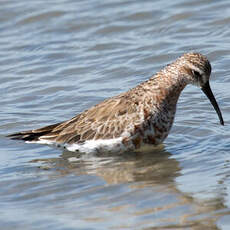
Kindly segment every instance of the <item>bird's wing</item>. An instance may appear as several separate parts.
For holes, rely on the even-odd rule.
[[[11,138],[16,139],[20,139],[28,141],[34,141],[45,140],[53,142],[62,143],[79,143],[83,142],[87,140],[108,139],[119,137],[124,131],[129,131],[136,125],[140,124],[142,119],[139,110],[141,106],[137,106],[139,102],[137,98],[132,94],[132,96],[127,92],[106,100],[96,105],[67,121],[37,129],[17,133],[10,135]]]

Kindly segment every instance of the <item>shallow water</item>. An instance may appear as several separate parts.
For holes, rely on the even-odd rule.
[[[230,229],[230,148],[229,139],[230,103],[229,56],[230,42],[230,2],[226,0],[220,1],[137,1],[112,0],[108,1],[75,1],[71,0],[51,1],[1,1],[0,18],[0,90],[1,94],[0,107],[0,221],[2,229],[92,229],[210,229]],[[207,55],[212,64],[213,70],[211,81],[212,88],[223,114],[226,125],[220,127],[217,116],[209,102],[198,88],[190,86],[185,89],[181,96],[173,129],[163,145],[151,152],[118,156],[80,156],[44,146],[9,140],[5,135],[16,131],[39,127],[67,119],[106,98],[125,91],[143,81],[182,54],[189,51],[197,51]]]

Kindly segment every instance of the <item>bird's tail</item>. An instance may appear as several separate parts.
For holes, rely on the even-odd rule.
[[[19,140],[35,142],[40,140],[38,139],[42,136],[44,136],[50,133],[53,133],[54,135],[53,130],[61,123],[56,123],[58,124],[55,124],[43,127],[43,128],[31,130],[19,132],[8,135],[6,136],[12,139]]]

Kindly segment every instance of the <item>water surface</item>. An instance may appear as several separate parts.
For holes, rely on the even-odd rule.
[[[82,1],[65,0],[57,1],[22,1],[1,1],[0,18],[0,90],[1,94],[0,107],[0,222],[3,229],[79,229],[83,230],[124,229],[230,229],[230,164],[229,145],[230,82],[229,78],[230,20],[230,1],[186,1],[182,0],[170,1],[135,1],[122,0],[98,1],[94,0]],[[82,156],[43,146],[5,139],[6,134],[38,127],[65,120],[107,98],[125,91],[145,80],[182,54],[191,51],[196,51],[207,55],[212,64],[213,72],[211,79],[211,86],[222,111],[226,126],[220,126],[217,116],[209,102],[199,89],[189,85],[181,95],[174,125],[170,134],[164,145],[144,154],[131,153],[124,156]]]

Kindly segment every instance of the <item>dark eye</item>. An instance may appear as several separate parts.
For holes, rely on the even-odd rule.
[[[197,71],[193,70],[192,72],[193,72],[194,77],[199,78],[201,77],[200,73]]]

